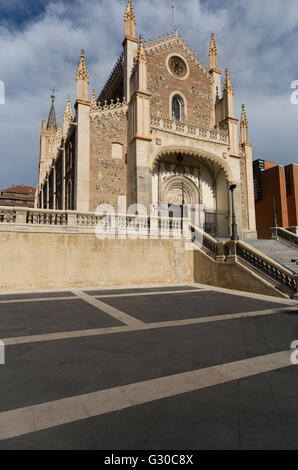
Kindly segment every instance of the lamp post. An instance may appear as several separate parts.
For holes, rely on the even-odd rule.
[[[237,227],[236,216],[235,212],[234,195],[234,191],[237,187],[236,183],[232,185],[230,185],[229,190],[231,191],[232,209],[232,234],[231,239],[232,241],[236,241],[239,240],[238,232]]]
[[[276,203],[274,195],[273,197],[273,227],[276,228],[278,227],[277,217],[276,208]]]

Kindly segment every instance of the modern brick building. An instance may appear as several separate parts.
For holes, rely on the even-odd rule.
[[[255,195],[256,219],[258,238],[267,239],[271,238],[271,229],[274,223],[274,205],[275,209],[278,227],[295,229],[298,225],[298,164],[292,164],[284,167],[275,163],[259,159],[253,162]]]

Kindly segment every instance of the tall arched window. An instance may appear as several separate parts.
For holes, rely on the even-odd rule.
[[[72,197],[72,183],[70,179],[67,184],[66,193],[66,206],[68,210],[73,210]]]
[[[172,99],[172,118],[176,120],[176,121],[180,121],[184,120],[184,102],[180,95],[175,95]]]

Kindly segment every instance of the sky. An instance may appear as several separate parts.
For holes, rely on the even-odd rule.
[[[0,79],[5,85],[5,104],[0,104],[0,189],[16,184],[36,185],[38,173],[40,128],[42,119],[47,119],[50,106],[51,87],[56,86],[56,108],[57,118],[62,120],[67,94],[71,94],[73,105],[75,96],[75,75],[81,48],[85,49],[91,88],[99,93],[122,50],[123,30],[123,17],[127,0],[0,0]],[[298,163],[298,105],[291,103],[291,83],[298,79],[298,0],[133,0],[138,34],[143,33],[145,40],[172,31],[172,5],[174,5],[174,22],[183,38],[196,52],[203,63],[208,66],[208,54],[211,32],[215,32],[220,69],[229,68],[235,94],[235,116],[240,118],[242,102],[246,104],[249,127],[249,138],[253,145],[253,159],[262,158],[282,164]]]

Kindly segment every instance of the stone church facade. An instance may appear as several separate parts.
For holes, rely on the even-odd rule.
[[[153,209],[157,216],[160,205],[178,207],[188,203],[191,217],[196,205],[201,204],[204,211],[204,225],[207,232],[224,237],[229,236],[231,223],[231,202],[229,186],[236,183],[235,207],[240,237],[251,237],[256,233],[252,162],[252,146],[248,140],[248,125],[244,105],[242,111],[240,125],[234,111],[234,93],[228,69],[223,80],[218,65],[218,55],[214,36],[212,33],[209,54],[209,70],[204,66],[179,35],[177,30],[153,41],[144,42],[142,37],[136,39],[136,22],[132,4],[129,0],[124,19],[125,27],[123,51],[102,90],[97,97],[94,90],[89,95],[89,79],[83,50],[76,77],[77,84],[75,114],[68,96],[64,117],[63,130],[60,123],[56,124],[54,102],[51,108],[48,123],[42,122],[41,136],[39,182],[35,206],[42,209],[73,210],[85,213],[94,212],[99,204],[110,204],[118,211],[119,196],[126,201],[126,208],[137,203]]]

